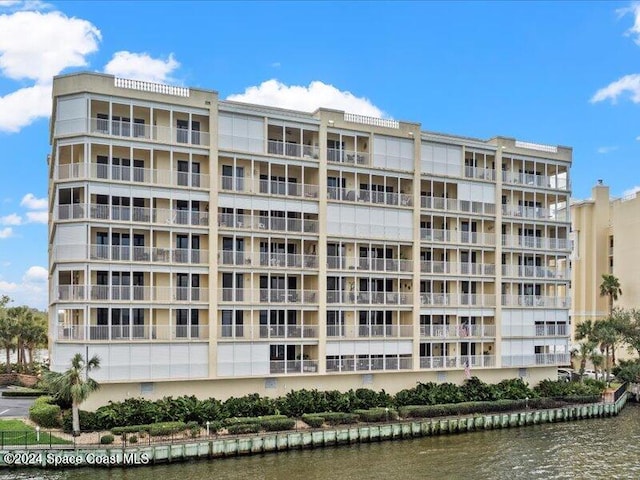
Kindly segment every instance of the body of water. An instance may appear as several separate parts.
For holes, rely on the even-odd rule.
[[[107,480],[149,480],[182,478],[190,480],[252,480],[256,479],[317,480],[337,479],[344,480],[367,479],[381,480],[464,479],[591,479],[640,478],[640,406],[628,404],[618,417],[499,430],[476,432],[454,435],[297,451],[146,467],[98,469],[0,471],[0,479],[77,480],[84,479]]]

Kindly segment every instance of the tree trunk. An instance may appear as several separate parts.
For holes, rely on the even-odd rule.
[[[80,430],[79,413],[79,407],[75,399],[72,403],[72,427],[74,436],[78,434],[79,434]]]
[[[6,363],[7,367],[6,369],[6,373],[11,373],[10,353],[10,348],[7,344],[6,349]]]

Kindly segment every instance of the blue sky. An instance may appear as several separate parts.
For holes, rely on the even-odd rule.
[[[421,123],[423,129],[483,138],[501,135],[542,143],[567,145],[574,147],[573,197],[586,198],[597,179],[603,179],[617,197],[639,185],[640,123],[640,5],[627,2],[498,2],[494,3],[378,2],[222,3],[190,2],[54,2],[0,0],[0,162],[4,168],[0,178],[0,294],[7,293],[17,302],[42,307],[46,305],[47,230],[44,198],[47,194],[48,117],[51,75],[81,70],[105,71],[124,76],[217,90],[221,96],[308,109],[323,105]]]

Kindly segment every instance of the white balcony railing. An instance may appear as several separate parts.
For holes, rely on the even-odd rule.
[[[570,185],[566,178],[557,176],[548,176],[541,174],[534,174],[514,172],[506,171],[502,171],[502,179],[504,183],[531,186],[542,188],[561,190],[565,191],[569,190]]]
[[[248,324],[224,325],[218,325],[217,335],[220,340],[229,339],[251,340],[272,339],[318,339],[318,325],[305,323],[303,324],[281,324],[259,325]]]
[[[495,307],[495,294],[488,294],[440,293],[420,293],[420,302],[422,306],[470,306]]]
[[[220,185],[221,191],[231,191],[239,193],[262,194],[266,195],[283,196],[312,199],[318,198],[319,194],[319,189],[318,185],[310,184],[304,184],[292,182],[283,182],[271,180],[260,180],[256,182],[249,178],[242,177],[220,176]]]
[[[428,325],[420,325],[420,333],[421,337],[432,338],[463,338],[486,337],[495,337],[495,325],[466,325],[462,324],[454,325],[444,325],[430,324]]]
[[[327,148],[327,161],[333,163],[342,163],[356,165],[369,165],[369,153],[350,150]]]
[[[538,354],[512,355],[502,355],[502,367],[518,367],[540,365],[556,365],[561,366],[569,364],[570,360],[570,355],[567,353],[542,353]]]
[[[384,192],[365,190],[353,190],[337,187],[328,187],[327,196],[328,200],[337,200],[355,202],[360,202],[385,205],[398,206],[413,206],[413,195],[404,193]]]
[[[221,288],[218,292],[218,302],[224,303],[229,302],[257,304],[314,304],[318,303],[318,292],[314,290],[260,289],[226,288]]]
[[[209,303],[209,292],[208,288],[193,287],[169,287],[147,286],[115,285],[90,285],[88,289],[89,293],[87,300],[92,301],[127,302],[148,302],[171,303],[175,302],[204,303]]]
[[[56,180],[78,180],[87,179],[105,181],[128,182],[177,187],[187,187],[195,189],[210,189],[210,179],[208,174],[182,172],[160,169],[150,169],[137,167],[91,163],[56,164]]]
[[[412,305],[413,301],[413,294],[404,292],[355,292],[333,291],[326,291],[327,303],[332,304],[366,305],[370,304],[375,305]]]
[[[486,368],[495,366],[495,356],[491,355],[470,355],[466,356],[426,356],[420,357],[420,368],[428,369],[431,368],[435,369],[452,368],[472,368],[477,367]]]
[[[570,250],[571,247],[569,239],[527,236],[509,235],[502,235],[502,242],[504,247],[511,248],[536,249],[553,250]]]
[[[496,176],[494,169],[478,167],[469,166],[465,166],[464,171],[464,176],[467,178],[484,179],[482,180],[496,181]]]
[[[517,265],[502,265],[502,275],[506,277],[522,277],[529,278],[552,279],[558,279],[565,280],[569,279],[569,271],[565,268],[535,266]]]
[[[209,263],[209,251],[202,249],[174,249],[150,247],[102,245],[70,244],[52,246],[52,261],[80,261],[84,260],[136,263],[178,263],[204,265]]]
[[[354,257],[327,256],[327,268],[333,270],[350,270],[386,272],[403,272],[410,273],[413,269],[413,261],[404,259],[394,259]]]
[[[318,360],[270,360],[270,374],[303,374],[318,373]]]
[[[494,215],[496,211],[495,204],[473,201],[455,199],[429,196],[421,196],[421,208],[429,210],[471,213],[481,215]]]
[[[268,140],[268,154],[278,155],[283,156],[303,158],[318,159],[319,153],[319,148],[311,145],[303,145],[275,140]]]
[[[98,342],[115,341],[134,341],[149,342],[156,341],[160,342],[173,341],[209,341],[209,325],[154,325],[144,324],[140,325],[128,324],[126,325],[59,325],[54,329],[57,341],[94,341]]]
[[[464,275],[468,275],[473,276],[477,275],[486,276],[491,276],[495,275],[495,264],[488,264],[464,262],[460,263],[437,261],[420,261],[420,268],[422,273],[441,274]]]
[[[502,306],[521,307],[555,308],[570,308],[570,299],[566,297],[540,296],[532,295],[502,295]]]
[[[128,122],[96,118],[84,118],[62,121],[63,125],[57,125],[59,129],[64,129],[67,122],[74,127],[81,126],[82,122],[86,122],[90,133],[109,136],[126,137],[130,137],[139,140],[144,140],[172,144],[184,144],[192,146],[199,146],[206,147],[210,145],[210,133],[201,131],[167,126],[142,124],[132,122]]]
[[[318,269],[318,255],[291,254],[275,252],[271,253],[261,253],[238,251],[228,251],[224,250],[219,252],[218,257],[219,266],[244,266],[282,268],[293,268]]]
[[[569,222],[569,215],[566,209],[557,209],[557,210],[540,207],[535,207],[516,205],[502,205],[502,214],[507,217],[525,218],[558,222]]]
[[[166,225],[184,225],[208,227],[209,223],[209,213],[205,211],[186,210],[155,208],[123,206],[99,204],[73,204],[71,205],[59,205],[56,209],[56,220],[62,221],[67,220],[86,219]]]
[[[408,357],[385,355],[387,356],[360,358],[355,359],[351,358],[326,359],[326,371],[331,372],[369,371],[400,370],[409,370],[413,368],[413,357]]]
[[[492,233],[484,233],[437,229],[421,228],[420,230],[421,240],[424,242],[431,242],[436,243],[440,242],[445,243],[457,243],[468,244],[487,245],[491,246],[495,245],[495,235]]]
[[[535,325],[535,336],[567,336],[567,324],[548,324],[546,325]]]
[[[326,325],[327,337],[338,338],[347,338],[351,339],[358,338],[409,338],[413,337],[413,325],[407,325],[390,324],[384,325],[360,325],[345,324],[341,325]]]
[[[318,230],[318,221],[299,218],[273,217],[243,214],[220,213],[218,216],[218,225],[220,229],[239,229],[263,231],[281,231],[317,234]]]

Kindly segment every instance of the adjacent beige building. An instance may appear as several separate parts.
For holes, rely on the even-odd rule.
[[[638,244],[640,237],[640,195],[635,193],[626,197],[615,199],[610,198],[609,188],[600,180],[592,189],[591,199],[571,203],[572,233],[574,247],[572,257],[572,317],[574,326],[584,319],[601,319],[609,314],[609,298],[600,296],[600,288],[603,274],[614,274],[619,280],[623,293],[613,305],[622,308],[637,308],[640,304],[640,251]]]
[[[556,365],[568,364],[569,316],[569,213],[571,149],[497,137],[487,141],[425,131],[416,123],[365,117],[326,108],[310,113],[219,100],[214,91],[166,86],[96,74],[74,74],[54,78],[49,168],[51,361],[53,370],[63,370],[74,353],[100,355],[103,367],[94,374],[104,387],[88,406],[132,396],[158,397],[185,393],[222,398],[249,393],[281,395],[295,388],[344,389],[364,387],[394,392],[420,381],[462,381],[466,366],[486,382],[520,376],[533,383],[556,375]]]

